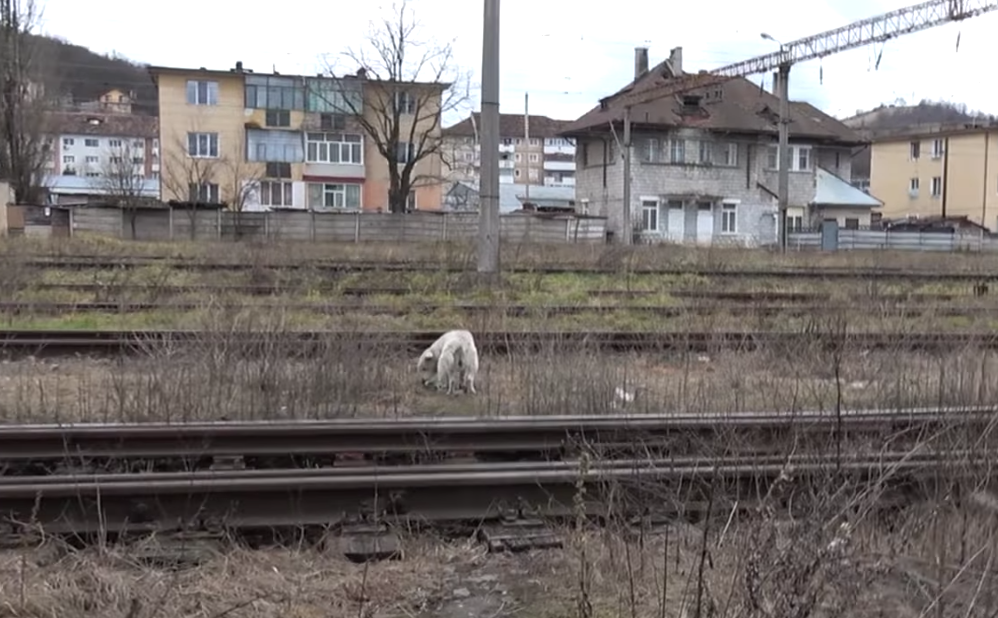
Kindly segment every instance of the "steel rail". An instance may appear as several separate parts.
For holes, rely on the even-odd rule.
[[[603,268],[586,265],[559,265],[513,266],[503,269],[508,273],[563,274],[618,274],[625,272],[638,275],[695,276],[714,278],[845,279],[884,279],[918,281],[967,281],[984,282],[998,280],[998,272],[948,271],[920,271],[902,268],[857,268],[825,267],[764,269],[663,267]],[[151,266],[202,271],[289,270],[312,270],[330,273],[387,272],[423,272],[466,273],[468,267],[435,263],[364,262],[360,261],[331,262],[327,261],[282,262],[263,264],[249,262],[210,262],[191,259],[136,257],[81,259],[68,257],[15,259],[18,263],[35,268],[88,269],[131,269]]]
[[[656,352],[668,350],[703,351],[730,350],[749,351],[773,347],[782,349],[821,346],[833,348],[852,346],[870,350],[910,351],[914,350],[939,351],[965,348],[998,349],[998,332],[851,332],[846,334],[816,330],[758,331],[499,331],[475,332],[476,343],[481,353],[495,354],[553,349],[564,351],[575,349],[626,352]],[[0,351],[55,355],[82,353],[108,353],[151,352],[162,346],[207,346],[224,341],[232,351],[248,356],[259,354],[286,354],[304,358],[349,349],[356,352],[417,353],[439,338],[441,331],[308,331],[275,333],[172,330],[115,331],[111,330],[0,330]]]
[[[51,534],[166,530],[239,529],[281,526],[342,525],[367,519],[405,521],[416,525],[428,522],[474,520],[479,522],[495,520],[511,512],[529,512],[549,518],[579,514],[579,488],[585,487],[583,507],[590,514],[605,513],[611,501],[631,501],[636,507],[658,504],[671,495],[689,503],[709,492],[740,496],[758,495],[760,487],[789,472],[797,482],[810,478],[865,483],[874,480],[881,485],[931,482],[943,467],[948,480],[990,469],[992,458],[959,456],[954,460],[941,453],[938,457],[846,458],[798,462],[676,465],[666,461],[647,466],[537,467],[529,469],[494,466],[488,471],[457,471],[443,467],[430,474],[378,472],[371,474],[341,474],[233,475],[211,478],[194,474],[181,478],[162,479],[147,474],[108,484],[78,477],[64,482],[0,483],[0,521],[23,522]]]
[[[966,431],[977,437],[986,437],[992,425],[998,422],[998,408],[989,405],[947,408],[915,408],[891,410],[846,410],[838,415],[817,411],[723,415],[530,416],[493,419],[461,418],[378,419],[374,420],[341,419],[314,421],[251,421],[247,422],[7,425],[0,426],[0,461],[8,464],[48,460],[87,461],[168,458],[178,460],[231,457],[336,456],[346,454],[461,453],[518,453],[570,451],[577,448],[606,449],[651,449],[662,446],[676,450],[735,435],[739,445],[812,435],[822,438],[837,431],[843,440],[861,436],[898,437],[914,434],[923,438]]]
[[[557,316],[627,312],[648,314],[660,317],[713,316],[720,314],[767,317],[772,316],[793,317],[856,312],[895,316],[977,317],[998,314],[998,306],[939,305],[872,302],[866,303],[805,305],[797,304],[768,304],[736,305],[691,303],[670,305],[536,305],[514,304],[509,305],[455,302],[446,304],[417,303],[405,306],[305,302],[257,303],[211,302],[213,308],[232,310],[256,309],[260,310],[308,312],[327,315],[382,315],[403,316],[432,313],[440,310],[459,311],[469,314],[498,314],[506,317]],[[208,306],[205,302],[185,301],[154,302],[131,300],[66,302],[0,301],[0,313],[15,315],[58,315],[83,312],[115,313],[122,314],[153,311],[187,312],[201,310]]]

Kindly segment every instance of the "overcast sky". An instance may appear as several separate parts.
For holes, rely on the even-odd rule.
[[[586,3],[566,0],[503,0],[501,36],[501,112],[522,113],[525,92],[530,92],[530,112],[571,120],[591,108],[599,98],[626,84],[632,75],[634,46],[649,46],[652,66],[668,56],[669,48],[682,46],[686,71],[709,69],[779,49],[775,43],[760,38],[761,31],[786,42],[911,4],[912,0],[784,0],[712,2],[658,2],[631,0]],[[303,0],[289,2],[178,0],[146,6],[127,0],[39,0],[44,6],[42,31],[102,53],[115,52],[138,62],[181,67],[231,68],[237,59],[255,71],[313,74],[324,68],[323,53],[333,57],[344,48],[363,46],[370,20],[378,18],[391,3]],[[998,113],[993,71],[988,60],[998,53],[998,11],[958,24],[949,24],[893,41],[794,66],[791,75],[791,97],[808,101],[839,117],[900,99],[913,103],[923,99],[948,100],[990,113]],[[477,109],[477,86],[481,67],[482,1],[409,0],[423,28],[422,38],[454,42],[457,61],[474,74],[473,106]]]

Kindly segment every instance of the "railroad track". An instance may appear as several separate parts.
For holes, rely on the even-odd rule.
[[[383,315],[399,317],[430,314],[443,310],[471,315],[487,314],[505,317],[544,317],[589,314],[635,313],[667,318],[690,316],[712,316],[724,314],[739,317],[794,317],[830,315],[859,312],[869,317],[985,317],[998,315],[998,305],[986,306],[881,303],[823,304],[751,304],[689,303],[670,305],[607,304],[601,305],[556,305],[494,304],[453,302],[446,304],[419,303],[401,306],[347,303],[292,302],[268,303],[243,303],[176,301],[156,302],[128,300],[83,302],[0,302],[0,314],[17,315],[60,315],[85,312],[122,314],[153,311],[186,312],[202,310],[209,306],[216,309],[235,311],[249,309],[303,312],[327,315]]]
[[[624,272],[637,275],[688,276],[729,279],[733,278],[826,279],[846,280],[877,279],[916,281],[934,281],[989,282],[998,280],[998,272],[938,271],[916,271],[900,268],[790,268],[768,269],[698,268],[601,268],[590,266],[565,264],[539,266],[509,267],[503,270],[508,273],[563,274],[620,274]],[[247,262],[208,262],[191,259],[156,257],[93,258],[64,256],[49,258],[38,257],[19,259],[18,263],[35,268],[55,268],[71,270],[96,269],[133,269],[153,266],[163,268],[199,271],[300,270],[330,273],[389,272],[420,272],[469,273],[469,267],[415,262],[403,263],[354,261],[342,262],[309,261],[301,262],[278,262],[266,264]]]
[[[935,333],[931,332],[851,332],[846,334],[816,330],[792,331],[760,331],[680,331],[670,332],[600,331],[494,331],[474,333],[478,350],[488,354],[507,354],[513,352],[559,351],[646,352],[680,351],[707,352],[722,350],[751,351],[769,348],[784,349],[818,346],[833,349],[848,347],[865,350],[916,351],[942,351],[967,348],[998,349],[998,332]],[[310,331],[273,333],[176,330],[136,330],[0,330],[0,353],[45,355],[154,353],[165,348],[202,347],[224,344],[229,353],[247,356],[285,354],[302,358],[334,353],[417,353],[439,338],[441,331]]]
[[[834,443],[860,442],[875,445],[910,445],[956,440],[987,441],[998,418],[998,408],[990,406],[950,408],[920,408],[889,410],[846,410],[839,416],[818,412],[741,414],[737,415],[650,415],[507,417],[501,419],[453,418],[248,422],[27,425],[0,426],[0,476],[54,474],[67,470],[85,473],[101,471],[168,471],[228,468],[255,469],[350,466],[366,462],[397,463],[430,462],[467,458],[483,461],[512,460],[560,460],[587,450],[603,457],[649,454],[668,456],[702,453],[729,454],[751,448],[756,455],[770,449],[782,450],[793,438],[799,449],[827,449]]]
[[[345,530],[358,525],[369,530],[370,522],[399,525],[409,530],[446,522],[472,522],[476,525],[578,516],[581,510],[592,516],[647,514],[649,510],[671,514],[703,510],[710,503],[723,511],[750,506],[778,476],[789,477],[794,484],[849,484],[859,489],[871,483],[903,490],[944,478],[948,484],[963,476],[977,477],[993,465],[992,457],[961,451],[913,451],[844,456],[720,458],[709,460],[690,458],[619,460],[599,463],[574,461],[495,464],[443,464],[405,468],[372,467],[352,470],[235,471],[123,475],[0,478],[0,521],[6,522],[8,536],[29,533],[88,535],[105,534],[245,531],[282,527],[319,527]],[[577,501],[581,487],[585,500]]]

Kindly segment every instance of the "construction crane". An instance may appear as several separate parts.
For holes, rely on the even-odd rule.
[[[998,9],[998,0],[929,0],[921,3],[855,22],[845,26],[780,45],[781,50],[725,66],[708,73],[703,72],[637,91],[626,91],[614,98],[624,106],[623,130],[624,152],[624,230],[630,229],[631,142],[631,110],[633,106],[650,103],[666,97],[720,84],[732,79],[778,70],[779,119],[779,168],[778,185],[781,249],[785,251],[787,247],[786,215],[789,202],[789,95],[788,88],[790,67],[794,64],[823,57],[953,22],[975,17]]]

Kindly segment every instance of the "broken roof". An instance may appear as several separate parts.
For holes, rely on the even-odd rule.
[[[757,133],[777,135],[779,98],[745,78],[734,78],[718,84],[694,89],[679,95],[670,95],[649,103],[635,105],[630,109],[634,128],[655,128],[688,127],[736,133]],[[619,95],[646,91],[683,78],[673,78],[669,64],[666,60],[624,88],[612,95],[564,129],[562,135],[571,136],[607,131],[611,123],[618,124],[622,122],[624,108]],[[835,118],[804,102],[790,102],[790,138],[807,138],[853,145],[866,143],[862,136]],[[683,113],[683,98],[691,95],[700,97],[700,105],[696,113]]]
[[[530,115],[530,138],[545,138],[557,136],[572,121],[552,119],[546,116]],[[475,137],[481,126],[481,120],[480,113],[476,112],[469,117],[450,127],[444,128],[442,132],[443,136],[464,137]],[[500,114],[500,137],[524,137],[524,114]]]

